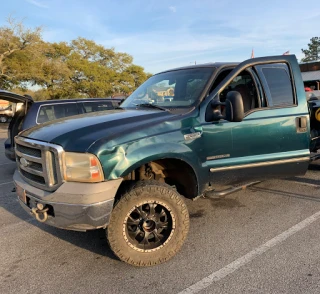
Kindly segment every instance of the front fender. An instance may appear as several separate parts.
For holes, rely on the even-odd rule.
[[[188,145],[179,143],[156,142],[159,140],[152,140],[152,142],[145,142],[145,140],[141,140],[130,144],[116,147],[111,154],[106,154],[103,152],[98,156],[102,164],[104,170],[105,178],[110,179],[115,179],[126,175],[138,167],[151,161],[167,158],[178,159],[188,163],[194,171],[198,178],[198,173],[197,166],[201,166],[199,159]]]
[[[168,158],[173,159],[178,159],[183,161],[187,163],[194,171],[197,175],[195,168],[197,165],[197,159],[191,149],[184,145],[176,144],[169,144],[164,143],[154,146],[146,146],[139,149],[129,154],[126,158],[128,161],[120,163],[114,171],[120,175],[121,177],[126,175],[137,168],[145,164],[156,160]]]

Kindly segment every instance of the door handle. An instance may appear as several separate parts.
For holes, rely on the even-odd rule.
[[[297,117],[296,120],[296,127],[297,133],[303,133],[307,132],[308,127],[307,126],[307,121],[308,123],[307,117],[303,116],[301,117]]]

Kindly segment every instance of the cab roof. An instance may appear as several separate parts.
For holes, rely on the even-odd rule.
[[[236,66],[240,63],[238,62],[216,62],[212,63],[209,63],[192,65],[181,67],[175,68],[168,70],[163,71],[158,73],[158,74],[168,72],[180,70],[189,69],[206,68],[220,68],[234,66]]]

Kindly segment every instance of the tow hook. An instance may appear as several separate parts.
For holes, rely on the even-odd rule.
[[[47,212],[49,209],[49,208],[44,206],[43,204],[39,203],[38,202],[37,207],[32,208],[31,211],[35,216],[38,221],[40,222],[44,222],[48,219],[48,215]]]

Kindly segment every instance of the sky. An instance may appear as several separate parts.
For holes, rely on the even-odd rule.
[[[39,26],[43,26],[43,40],[51,42],[68,41],[81,37],[93,40],[97,43],[109,48],[114,47],[116,51],[125,52],[133,56],[135,64],[143,66],[147,72],[153,73],[180,66],[221,61],[241,61],[250,58],[253,49],[255,57],[275,55],[280,55],[289,50],[291,54],[295,54],[299,60],[304,56],[301,52],[301,48],[306,49],[311,37],[320,36],[320,15],[319,0],[298,1],[268,0],[253,1],[245,0],[210,0],[181,1],[153,0],[86,0],[11,0],[2,2],[0,13],[0,26],[4,26],[9,15],[19,20],[23,19],[25,26],[32,28]],[[304,8],[303,3],[308,3]]]

